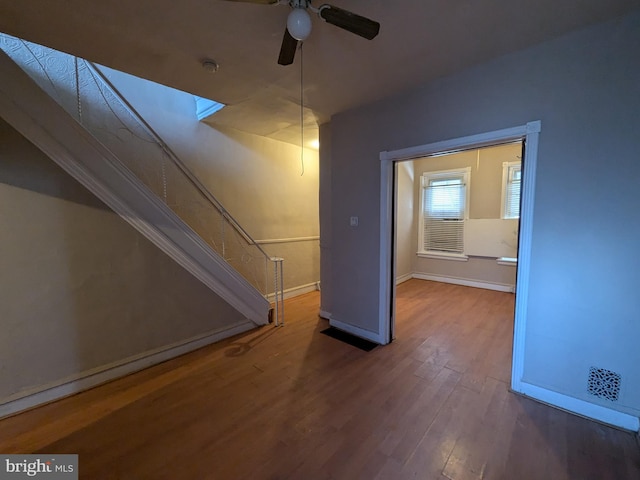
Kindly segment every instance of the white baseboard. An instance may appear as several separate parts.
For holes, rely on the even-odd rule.
[[[284,290],[284,298],[287,299],[302,295],[308,293],[319,290],[319,282],[315,282],[308,284],[294,287]],[[271,302],[273,302],[275,297],[273,293],[268,295],[267,299]]]
[[[415,278],[414,277],[413,273],[410,273],[403,275],[396,278],[396,285],[398,285],[407,281],[413,278]]]
[[[319,316],[324,319],[329,320],[331,319],[331,313],[328,312],[323,310],[320,310],[319,312]]]
[[[380,344],[387,343],[380,340],[380,336],[378,333],[363,329],[331,318],[330,321],[330,326],[334,327],[338,329],[373,342]]]
[[[513,385],[513,391],[541,402],[577,415],[603,423],[634,432],[639,432],[640,428],[640,419],[632,415],[624,413],[599,405],[588,402],[524,382],[520,382],[517,386]]]
[[[514,293],[515,285],[479,281],[468,279],[430,274],[417,273],[413,272],[413,278],[434,281],[459,285],[485,289],[511,293]]]
[[[245,332],[256,327],[253,322],[247,321],[241,324],[231,327],[200,335],[187,340],[139,354],[129,358],[100,367],[85,371],[56,383],[44,385],[0,400],[0,418],[15,414],[83,391],[174,358],[235,335]]]

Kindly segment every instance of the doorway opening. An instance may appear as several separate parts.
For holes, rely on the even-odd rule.
[[[401,175],[411,176],[406,161],[428,163],[434,159],[433,166],[413,169],[413,185],[420,185],[412,192],[413,205],[420,213],[412,229],[417,259],[436,260],[441,266],[450,262],[468,262],[470,257],[496,263],[508,278],[508,269],[512,269],[513,283],[502,281],[480,281],[476,286],[492,286],[507,289],[515,285],[514,335],[511,380],[512,388],[517,391],[522,377],[524,341],[529,270],[536,160],[540,122],[531,122],[523,126],[388,152],[381,152],[381,207],[380,336],[386,344],[395,338],[395,303],[399,261],[396,253],[402,240],[397,234],[399,214],[398,202],[406,201],[406,197],[399,198]],[[501,199],[486,211],[481,199],[475,208],[472,204],[473,197],[483,197],[482,188],[474,190],[479,167],[489,171],[490,162],[483,162],[483,152],[486,147],[505,150],[506,154],[521,158],[500,161],[500,189],[490,194]],[[446,163],[452,154],[459,155],[456,166]],[[472,171],[472,165],[463,165],[475,156],[476,176]],[[455,275],[447,277],[440,272],[440,279],[455,280]],[[516,182],[519,189],[518,199],[513,196]],[[499,214],[489,211],[499,207]],[[415,274],[412,266],[411,271],[402,275]],[[519,222],[513,218],[517,210]],[[526,158],[522,158],[526,146]],[[521,155],[511,155],[519,151]]]

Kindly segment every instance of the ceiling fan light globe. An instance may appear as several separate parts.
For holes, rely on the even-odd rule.
[[[290,13],[287,20],[287,28],[292,37],[299,41],[304,41],[309,35],[311,31],[311,19],[305,8],[294,8]]]

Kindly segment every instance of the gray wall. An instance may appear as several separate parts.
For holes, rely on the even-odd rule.
[[[321,167],[319,173],[319,208],[320,240],[321,255],[320,262],[321,267],[320,272],[321,285],[331,285],[332,269],[331,255],[332,245],[332,232],[331,213],[332,209],[331,166],[331,128],[330,124],[324,124],[319,127],[320,135],[322,142],[320,149],[320,156],[319,160]],[[326,289],[322,289],[320,310],[323,315],[329,315],[332,303],[332,289]]]
[[[0,120],[0,330],[0,403],[24,393],[72,379],[86,371],[117,363],[133,356],[246,322],[237,312],[164,254],[62,170],[4,121]]]
[[[331,284],[323,287],[331,290],[331,312],[335,319],[377,332],[379,279],[380,152],[429,143],[521,125],[534,120],[542,120],[537,171],[523,380],[567,395],[636,415],[640,414],[640,349],[636,346],[640,333],[640,295],[636,292],[640,281],[638,194],[640,183],[640,88],[638,82],[640,75],[640,11],[620,19],[588,28],[438,80],[403,95],[334,116],[331,122],[332,254]],[[591,365],[621,373],[622,387],[619,402],[608,402],[587,394],[587,374]],[[347,225],[349,215],[360,215],[360,228],[353,230]]]

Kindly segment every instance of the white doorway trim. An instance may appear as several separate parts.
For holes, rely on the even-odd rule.
[[[525,139],[526,145],[523,177],[518,256],[512,370],[511,389],[521,393],[524,362],[524,343],[526,328],[526,318],[529,282],[531,245],[537,157],[539,134],[541,130],[541,121],[532,121],[525,125],[413,147],[380,153],[381,167],[381,190],[380,245],[379,337],[385,345],[391,341],[395,311],[395,290],[393,253],[392,251],[393,219],[394,163],[433,155],[478,148]]]

